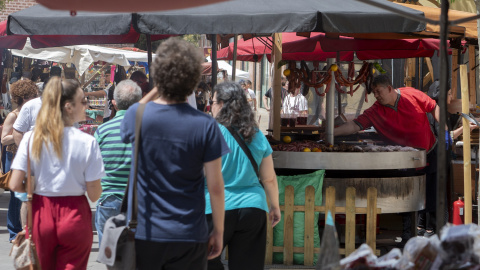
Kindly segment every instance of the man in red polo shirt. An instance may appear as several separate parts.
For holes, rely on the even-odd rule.
[[[439,121],[440,110],[435,101],[419,90],[409,87],[394,89],[388,76],[384,75],[380,75],[374,78],[372,85],[372,92],[377,101],[373,105],[354,120],[334,129],[335,136],[352,134],[373,126],[388,142],[399,145],[425,149],[427,152],[427,166],[425,169],[427,186],[426,187],[426,209],[419,214],[417,233],[420,235],[432,236],[435,231],[436,191],[436,148],[437,140],[433,133],[426,113],[430,113],[434,116],[435,120]]]

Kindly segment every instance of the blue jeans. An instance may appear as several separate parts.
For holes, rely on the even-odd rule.
[[[99,245],[101,242],[104,227],[107,220],[111,217],[120,214],[120,210],[122,202],[122,200],[118,199],[115,195],[110,195],[105,198],[102,202],[97,205],[95,217],[95,224],[99,240]]]
[[[18,232],[22,231],[22,228],[20,216],[20,211],[22,202],[14,196],[14,192],[10,191],[10,195],[11,195],[8,208],[7,217],[7,228],[9,232],[9,241],[14,240]],[[6,152],[5,171],[9,171],[13,160],[13,153],[9,152]]]

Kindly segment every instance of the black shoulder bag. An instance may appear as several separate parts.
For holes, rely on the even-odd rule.
[[[260,180],[260,177],[259,172],[258,165],[255,161],[252,155],[250,150],[247,146],[242,138],[240,138],[240,137],[237,131],[236,131],[230,126],[231,127],[227,127],[228,131],[230,132],[237,142],[249,159],[253,167],[259,181],[263,188],[263,184]]]
[[[135,240],[135,231],[137,224],[137,210],[138,205],[137,198],[137,181],[138,155],[141,138],[141,127],[142,119],[146,104],[141,103],[137,109],[135,123],[134,161],[133,168],[133,178],[128,181],[125,194],[122,202],[120,214],[109,218],[105,224],[103,237],[100,246],[97,261],[107,265],[107,269],[113,269],[132,270],[136,269]],[[132,186],[132,208],[131,219],[128,223],[127,217],[128,197],[130,184]]]

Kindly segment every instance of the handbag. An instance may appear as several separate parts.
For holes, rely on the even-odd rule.
[[[11,177],[11,170],[9,170],[9,171],[5,173],[1,173],[0,180],[0,188],[4,189],[5,190],[9,190],[9,184]]]
[[[250,150],[245,143],[243,139],[239,136],[238,132],[234,130],[230,125],[228,128],[227,126],[228,131],[230,132],[237,142],[247,156],[251,163],[259,181],[262,186],[263,187],[264,187],[262,182],[260,181],[260,177],[259,172],[258,165],[255,161],[252,155]]]
[[[27,194],[28,201],[27,199],[27,228],[21,232],[17,234],[16,238],[14,239],[12,248],[10,254],[13,258],[14,269],[25,270],[41,270],[41,268],[36,249],[35,245],[32,239],[32,210],[33,188],[33,180],[31,174],[30,157],[29,152],[30,136],[27,148],[27,179],[26,183],[28,196]]]
[[[107,269],[124,270],[132,270],[136,269],[135,238],[135,232],[137,224],[137,180],[138,158],[138,154],[141,137],[141,123],[146,104],[140,103],[136,113],[135,130],[134,166],[133,181],[129,181],[127,184],[125,195],[122,201],[121,212],[119,215],[111,217],[106,221],[104,228],[102,241],[100,245],[97,261],[107,265]],[[132,211],[131,220],[127,223],[128,194],[129,196],[130,185],[132,185]]]
[[[0,188],[4,189],[5,190],[9,190],[9,184],[11,176],[11,170],[7,171],[9,172],[4,173],[0,172]],[[6,148],[2,147],[2,157],[3,156],[5,155],[5,151],[3,151]]]

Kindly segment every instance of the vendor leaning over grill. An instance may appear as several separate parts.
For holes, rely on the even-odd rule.
[[[335,136],[352,134],[368,128],[372,126],[384,137],[389,141],[399,145],[426,149],[427,153],[427,165],[424,169],[426,176],[426,208],[419,213],[418,221],[417,234],[429,236],[434,234],[436,230],[436,222],[435,218],[436,214],[436,179],[437,163],[436,159],[437,147],[436,148],[437,140],[431,129],[426,113],[431,113],[437,122],[439,121],[440,110],[435,101],[419,90],[409,87],[394,89],[388,76],[384,75],[380,75],[375,77],[372,83],[372,91],[377,101],[373,105],[357,118],[342,125],[334,129]],[[409,234],[404,230],[404,238]],[[446,141],[452,141],[449,137]],[[408,239],[402,239],[403,242]],[[445,133],[449,136],[448,132]]]

